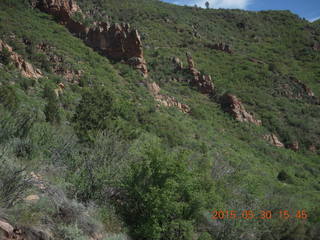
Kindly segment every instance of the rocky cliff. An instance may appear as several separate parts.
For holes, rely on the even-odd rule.
[[[32,6],[55,17],[59,23],[65,26],[71,33],[80,38],[89,46],[103,55],[113,60],[118,61],[123,60],[134,68],[139,70],[146,77],[148,72],[145,59],[144,59],[142,43],[140,36],[137,30],[130,28],[129,24],[111,24],[107,22],[95,22],[92,27],[87,27],[83,24],[73,19],[73,17],[76,13],[84,16],[80,8],[74,0],[32,0]]]

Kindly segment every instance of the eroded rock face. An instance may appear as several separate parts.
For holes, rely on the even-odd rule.
[[[276,135],[272,133],[273,134],[269,134],[262,137],[271,144],[277,147],[282,147],[283,149],[284,145],[281,141],[280,141]]]
[[[150,92],[154,97],[154,99],[160,104],[158,105],[162,105],[166,107],[174,107],[178,108],[181,112],[185,113],[189,113],[191,110],[189,106],[185,104],[183,104],[179,102],[173,97],[167,96],[159,93],[161,89],[160,89],[159,85],[154,82],[152,83],[147,83],[147,86]]]
[[[134,68],[140,70],[144,76],[147,76],[147,68],[143,53],[142,42],[138,31],[130,28],[129,24],[111,24],[104,22],[95,22],[93,26],[89,28],[82,24],[72,19],[72,17],[75,13],[82,14],[81,10],[74,0],[33,0],[33,6],[38,8],[42,11],[55,16],[59,23],[65,25],[69,31],[83,40],[86,44],[105,56],[113,60],[119,61],[123,60]]]
[[[32,78],[37,79],[43,77],[43,76],[42,72],[38,69],[34,67],[28,62],[24,60],[22,56],[13,51],[12,47],[11,47],[7,44],[1,40],[0,41],[0,52],[4,51],[5,49],[9,53],[9,57],[10,59],[21,72],[22,75],[27,78]]]
[[[191,55],[188,53],[186,53],[188,65],[188,69],[191,74],[192,74],[193,78],[190,82],[191,85],[196,86],[201,93],[210,95],[214,94],[214,86],[210,75],[205,75],[203,74],[195,68],[195,64],[193,60]]]
[[[244,122],[249,122],[259,126],[260,125],[262,124],[261,120],[257,120],[253,115],[247,112],[242,103],[235,95],[229,94],[227,93],[222,96],[220,100],[222,108],[224,111],[232,115],[237,121]]]

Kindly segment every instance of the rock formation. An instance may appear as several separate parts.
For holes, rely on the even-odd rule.
[[[294,141],[294,142],[288,145],[287,144],[287,148],[292,150],[295,151],[299,151],[300,147],[299,146],[299,142],[298,141]]]
[[[129,64],[134,68],[140,70],[144,76],[147,76],[147,68],[143,53],[142,42],[139,33],[134,29],[130,28],[129,24],[111,24],[104,22],[95,22],[93,26],[89,28],[83,24],[72,19],[72,16],[76,13],[82,14],[81,10],[74,0],[33,0],[32,5],[42,11],[54,16],[58,21],[61,24],[67,27],[70,32],[82,39],[89,46],[104,56],[116,61],[120,61],[122,60]]]
[[[208,44],[205,46],[211,49],[214,49],[220,51],[226,52],[227,53],[232,54],[233,52],[230,46],[230,45],[223,43],[218,43],[214,44]]]
[[[271,144],[277,147],[282,147],[283,149],[284,145],[281,141],[280,141],[276,135],[272,133],[273,134],[269,134],[262,137]]]
[[[0,239],[3,240],[50,240],[54,239],[49,235],[52,235],[42,231],[27,227],[20,227],[18,228],[14,227],[6,221],[2,220],[0,220]]]
[[[79,70],[68,69],[63,57],[55,55],[52,50],[53,50],[53,47],[44,43],[43,43],[36,45],[37,50],[45,54],[50,62],[52,67],[52,71],[56,74],[61,76],[67,81],[73,83],[79,83],[80,79],[85,71]]]
[[[12,239],[14,235],[14,230],[13,226],[12,226],[8,223],[6,221],[0,220],[0,238],[3,239]]]
[[[0,52],[7,51],[9,55],[10,61],[12,61],[15,65],[21,72],[22,75],[27,78],[32,78],[37,79],[43,77],[43,76],[42,72],[38,69],[33,67],[30,63],[24,60],[22,56],[13,51],[12,47],[11,47],[7,44],[1,40],[0,41]]]
[[[191,81],[190,82],[191,85],[196,86],[201,93],[210,95],[214,94],[214,86],[210,75],[205,75],[198,71],[195,67],[195,65],[191,55],[188,53],[186,53],[188,65],[188,71],[191,73],[193,77]]]
[[[150,92],[154,97],[154,99],[160,104],[158,105],[162,105],[166,107],[174,107],[178,108],[181,112],[185,113],[189,113],[191,110],[189,106],[185,104],[183,104],[179,102],[173,97],[167,96],[159,93],[161,89],[160,89],[159,85],[154,82],[152,83],[147,83],[147,86]]]
[[[295,78],[291,77],[290,79],[303,89],[304,93],[308,96],[310,97],[314,97],[315,95],[311,89],[305,84],[299,80]]]
[[[257,120],[254,116],[247,112],[242,103],[236,96],[227,93],[222,96],[220,100],[222,108],[224,111],[232,115],[237,121],[244,122],[249,122],[259,126],[262,124],[261,120]]]

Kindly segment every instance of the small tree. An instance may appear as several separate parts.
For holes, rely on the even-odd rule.
[[[193,224],[204,204],[204,199],[200,190],[199,182],[194,174],[188,168],[186,158],[186,154],[182,153],[171,154],[163,150],[161,146],[151,146],[143,152],[142,159],[135,161],[131,167],[131,173],[126,176],[124,184],[126,195],[126,201],[123,207],[123,213],[129,225],[132,226],[132,234],[139,239],[151,239],[155,240],[162,239],[188,240],[193,238]]]
[[[45,107],[44,112],[46,117],[46,121],[53,123],[59,123],[61,119],[60,120],[59,104],[58,99],[53,89],[51,88],[47,85],[44,90],[44,96],[47,98],[48,102],[46,106]]]
[[[210,6],[210,5],[208,1],[206,1],[205,5],[208,10]]]

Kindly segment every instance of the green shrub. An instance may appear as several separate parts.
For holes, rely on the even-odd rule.
[[[0,53],[0,63],[5,64],[3,65],[8,65],[10,62],[10,57],[11,55],[9,51],[7,50],[9,49],[4,48],[3,49]]]
[[[142,151],[141,158],[133,162],[130,173],[125,177],[124,182],[126,197],[126,201],[121,209],[124,216],[131,229],[133,236],[142,239],[192,239],[194,219],[198,216],[200,209],[204,208],[204,203],[197,179],[193,173],[189,171],[186,161],[186,153],[180,152],[171,154],[162,149],[161,145],[152,145]]]
[[[0,160],[0,208],[9,208],[15,205],[19,201],[20,201],[23,196],[25,192],[30,186],[30,184],[26,175],[25,169],[19,166],[14,163],[10,162],[11,160],[9,159],[1,153]]]
[[[53,89],[48,86],[46,86],[44,90],[44,95],[47,99],[48,102],[47,103],[45,107],[44,112],[46,117],[46,121],[52,123],[60,123],[61,120],[60,111],[59,101]]]
[[[0,103],[5,107],[10,110],[14,110],[17,108],[19,101],[16,92],[14,88],[10,86],[0,86]]]

